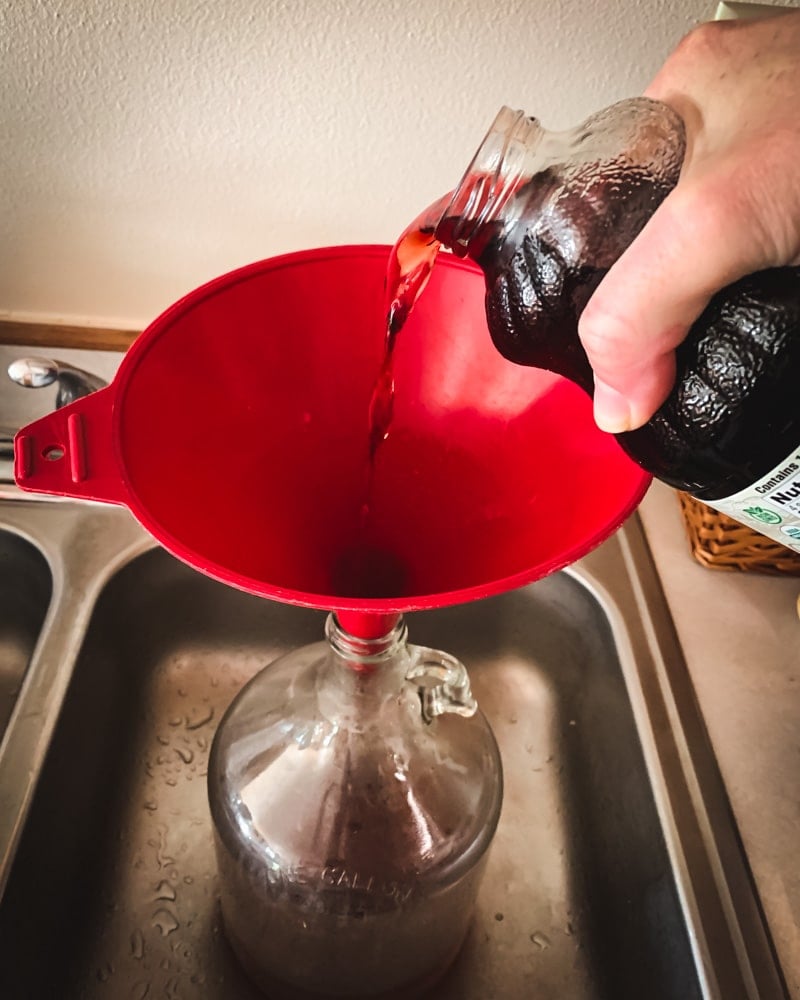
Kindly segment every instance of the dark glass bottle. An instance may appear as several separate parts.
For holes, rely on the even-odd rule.
[[[578,319],[594,289],[677,182],[686,146],[682,120],[667,105],[638,97],[602,110],[571,131],[552,134],[521,112],[502,109],[432,232],[437,242],[476,261],[485,272],[487,317],[494,344],[509,360],[559,372],[592,393],[592,373],[578,337]],[[800,374],[800,268],[790,267],[758,272],[718,292],[677,352],[677,379],[669,398],[643,428],[617,436],[621,445],[636,462],[667,484],[686,491],[790,547],[800,549],[800,425],[798,401]]]

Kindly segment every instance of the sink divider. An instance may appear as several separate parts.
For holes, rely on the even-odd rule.
[[[44,501],[18,500],[3,505],[0,526],[27,539],[42,552],[49,564],[53,582],[52,598],[18,697],[0,745],[0,900],[3,894],[25,820],[96,601],[105,583],[120,567],[154,544],[124,509],[74,504],[55,501],[48,504],[49,516],[43,517]]]

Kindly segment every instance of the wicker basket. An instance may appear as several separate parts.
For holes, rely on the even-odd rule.
[[[681,506],[693,555],[703,565],[711,569],[752,571],[782,576],[800,576],[800,554],[793,551],[709,507],[685,493],[679,491],[678,496]]]

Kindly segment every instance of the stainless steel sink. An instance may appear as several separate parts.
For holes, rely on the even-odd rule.
[[[49,567],[44,557],[34,546],[17,534],[0,530],[0,740],[5,731],[24,679],[26,671],[50,601],[52,584]]]
[[[0,996],[5,1000],[256,1000],[257,995],[235,965],[220,928],[205,772],[210,741],[223,710],[243,683],[279,654],[322,637],[323,614],[256,599],[213,582],[156,548],[126,511],[103,506],[27,499],[0,489],[0,554],[4,561],[0,622],[16,677],[24,676],[0,746],[0,924]],[[776,1000],[787,997],[666,607],[637,517],[573,568],[517,591],[471,605],[408,616],[411,641],[451,651],[468,665],[475,693],[497,733],[507,778],[504,809],[472,932],[452,971],[433,994],[441,1000],[560,998],[567,1000]]]

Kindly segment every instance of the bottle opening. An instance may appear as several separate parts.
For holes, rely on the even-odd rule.
[[[383,616],[372,616],[375,624],[381,626],[375,631],[381,633],[367,636],[350,632],[347,627],[349,620],[346,611],[338,614],[330,614],[326,621],[325,634],[335,652],[355,665],[369,666],[391,657],[407,641],[407,629],[402,615],[394,614]]]
[[[517,190],[524,177],[525,164],[531,149],[532,125],[538,132],[538,124],[522,112],[503,106],[496,116],[434,229],[434,237],[459,256],[466,256],[471,240],[484,227],[499,216],[508,200]]]

